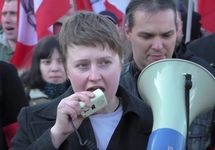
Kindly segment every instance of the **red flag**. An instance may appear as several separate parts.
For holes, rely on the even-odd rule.
[[[100,0],[93,3],[90,3],[90,0],[75,0],[76,8],[76,10],[91,10],[95,12],[96,13],[98,13],[102,11],[107,10],[112,12],[117,16],[119,23],[120,27],[121,26],[123,18],[125,11],[125,10],[127,6],[130,1],[131,0]]]
[[[75,0],[75,6],[76,8],[74,9],[79,10],[85,10],[92,11],[91,5],[89,0]]]
[[[25,68],[29,69],[30,67],[31,60],[32,54],[32,50],[33,48],[42,37],[53,34],[53,27],[52,25],[61,17],[67,13],[70,7],[70,1],[68,0],[62,0],[64,1],[56,0],[18,0],[19,7],[18,10],[18,38],[16,46],[15,52],[10,62],[15,65],[18,69]]]
[[[13,123],[3,127],[3,131],[5,136],[6,142],[9,148],[11,147],[11,143],[10,142],[12,138],[16,135],[18,127],[19,124],[16,122],[14,123]]]
[[[0,10],[2,10],[4,2],[4,0],[0,0]],[[1,14],[0,16],[0,25],[1,23]]]
[[[215,1],[213,0],[199,0],[198,3],[198,11],[201,15],[202,17],[201,21],[202,25],[203,28],[213,33],[215,33]]]

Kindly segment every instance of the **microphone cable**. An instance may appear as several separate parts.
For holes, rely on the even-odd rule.
[[[93,142],[87,139],[83,142],[85,143],[83,143],[81,138],[78,132],[78,131],[73,123],[72,119],[71,122],[70,120],[73,129],[78,137],[80,145],[90,150],[99,150]]]

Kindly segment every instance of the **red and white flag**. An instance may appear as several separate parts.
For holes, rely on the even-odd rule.
[[[120,27],[123,21],[123,17],[125,13],[125,10],[127,6],[130,1],[131,0],[96,0],[98,1],[92,0],[75,0],[76,10],[84,10],[95,11],[93,12],[98,13],[102,11],[107,10],[112,12],[117,16],[119,23]]]
[[[198,11],[201,15],[202,17],[201,21],[202,25],[203,28],[213,33],[215,33],[215,0],[199,0],[198,3]]]
[[[16,46],[15,52],[10,62],[15,65],[18,69],[25,68],[29,69],[30,67],[33,47],[37,44],[38,40],[48,35],[52,35],[53,33],[53,24],[61,17],[67,13],[70,7],[70,1],[68,0],[18,0],[18,18],[17,16],[18,22],[18,38]]]
[[[1,12],[3,7],[4,1],[5,0],[0,0],[0,10]],[[0,16],[0,25],[1,23],[1,14]]]

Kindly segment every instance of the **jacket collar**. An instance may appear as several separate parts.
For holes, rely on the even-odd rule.
[[[43,104],[41,108],[41,104],[33,113],[38,116],[42,118],[51,119],[55,120],[56,118],[56,113],[57,107],[60,102],[63,98],[67,97],[73,93],[74,93],[71,86],[69,88],[64,94],[57,98],[51,101],[50,103],[44,104]],[[124,113],[125,114],[129,112],[133,112],[139,115],[140,113],[137,107],[137,106],[132,99],[135,98],[135,99],[137,98],[132,96],[122,87],[120,85],[117,91],[116,95],[122,98],[123,107]]]
[[[133,115],[133,119],[135,118],[137,119],[136,124],[137,129],[142,132],[145,133],[150,133],[152,128],[153,122],[153,117],[151,108],[142,100],[135,96],[134,96],[124,89],[122,88],[124,87],[119,87],[118,91],[116,95],[118,96],[122,95],[123,113],[123,115],[129,115],[130,113],[134,113],[137,115]],[[145,123],[143,127],[141,122]],[[140,121],[139,119],[141,118],[142,120]]]
[[[38,89],[31,89],[29,93],[29,95],[30,99],[34,99],[43,98],[47,98],[48,100],[48,96]]]
[[[133,76],[135,80],[136,81],[137,81],[139,76],[141,72],[141,71],[136,64],[134,60],[131,62],[131,71]]]
[[[137,128],[138,128],[145,133],[151,132],[152,122],[152,113],[151,109],[147,105],[143,105],[143,104],[142,100],[141,100],[136,97],[132,95],[122,87],[120,85],[119,87],[116,94],[116,95],[122,98],[123,112],[123,116],[126,115],[130,115],[128,114],[133,113],[137,114],[135,115],[138,120],[136,126],[137,124]],[[74,93],[71,86],[64,94],[57,98],[51,101],[50,103],[46,104],[44,104],[41,108],[41,105],[39,105],[34,107],[39,107],[33,113],[37,116],[49,121],[52,125],[56,119],[57,109],[57,107],[60,102],[63,98],[67,97],[73,93]],[[145,126],[143,128],[141,125],[140,118],[144,119],[141,121],[144,122]],[[144,115],[146,117],[140,117]],[[141,106],[141,110],[140,108]]]
[[[180,45],[177,47],[173,56],[173,58],[177,58],[181,59],[190,60],[190,59],[194,54],[190,51],[187,50],[187,48],[186,44],[182,41]]]

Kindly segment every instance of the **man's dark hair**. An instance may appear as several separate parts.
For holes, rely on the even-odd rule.
[[[173,11],[175,16],[175,24],[177,28],[176,21],[176,9],[175,2],[172,0],[131,0],[126,9],[126,18],[128,27],[130,31],[131,31],[134,25],[134,15],[136,11],[141,11],[151,13],[157,13],[158,11],[162,11],[169,10],[169,9]]]

